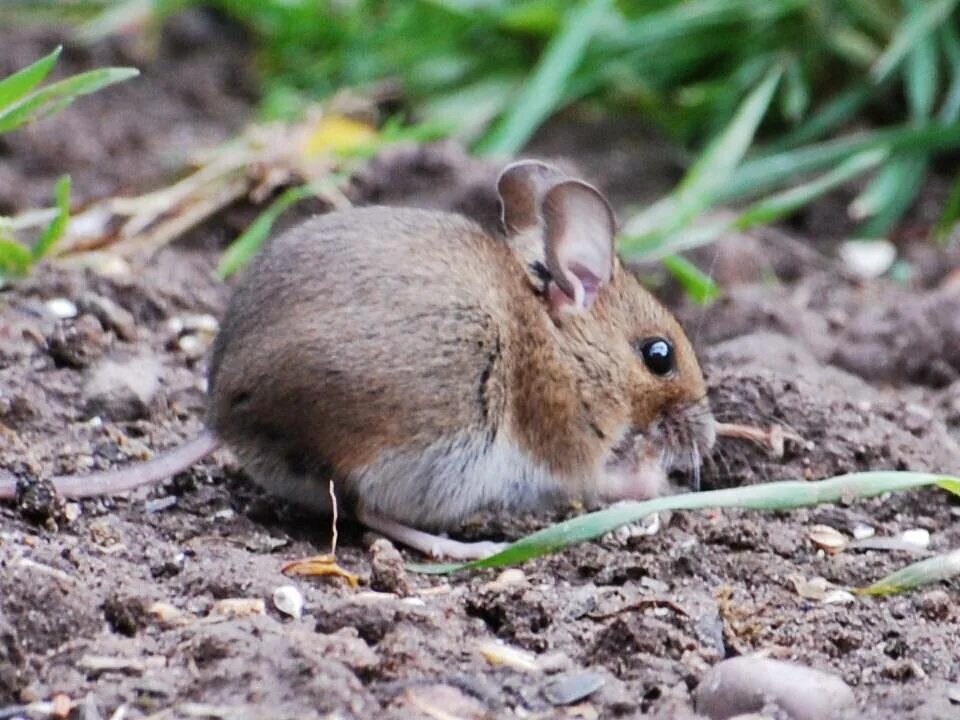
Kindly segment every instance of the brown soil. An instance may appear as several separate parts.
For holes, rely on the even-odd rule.
[[[830,605],[800,596],[796,579],[825,578],[840,587],[864,585],[918,557],[901,549],[822,554],[807,536],[815,523],[846,531],[863,522],[885,537],[916,527],[930,531],[933,552],[960,547],[960,506],[941,492],[923,491],[840,506],[771,514],[735,511],[671,514],[654,536],[610,537],[523,566],[524,578],[506,585],[487,572],[440,578],[401,573],[381,544],[373,552],[358,529],[344,526],[338,559],[364,581],[359,591],[337,581],[289,580],[279,570],[285,561],[327,550],[330,529],[253,489],[225,451],[155,489],[58,508],[45,501],[0,507],[0,707],[65,693],[79,703],[71,718],[107,717],[125,705],[126,717],[367,718],[439,717],[429,707],[460,717],[623,717],[696,718],[691,693],[708,668],[722,658],[759,650],[839,674],[854,688],[860,708],[848,717],[935,719],[959,715],[948,695],[960,680],[958,582],[897,596]],[[726,420],[788,428],[805,440],[787,442],[782,457],[742,441],[723,441],[705,468],[705,484],[721,486],[876,469],[960,471],[960,290],[957,254],[918,245],[904,250],[920,270],[913,286],[850,281],[802,238],[767,231],[724,241],[702,256],[725,286],[725,297],[707,310],[677,303],[675,307],[701,350],[717,415]],[[30,478],[125,464],[176,444],[201,429],[207,335],[196,315],[219,316],[229,290],[210,277],[218,249],[202,241],[169,247],[125,280],[46,266],[0,294],[0,471]],[[154,58],[136,57],[145,77],[81,101],[60,117],[6,138],[0,144],[0,212],[43,202],[57,173],[70,171],[81,199],[154,186],[168,174],[170,156],[228,136],[249,112],[244,45],[193,14],[169,31]],[[490,166],[472,161],[450,146],[395,151],[379,159],[353,184],[356,201],[443,205],[495,223]],[[620,202],[669,183],[669,167],[649,180],[650,145],[631,156],[630,128],[617,127],[606,162],[602,128],[589,128],[590,143],[565,126],[537,141],[541,153],[578,162]],[[0,31],[0,74],[58,41],[55,31]],[[536,654],[547,670],[531,674],[485,661],[477,645],[495,638]],[[67,69],[134,61],[129,47],[115,44],[67,53]],[[284,618],[271,603],[275,588],[292,583],[307,600],[302,619]],[[470,533],[516,533],[546,519],[490,522]],[[229,598],[263,599],[266,610],[232,615],[216,603]],[[558,690],[600,679],[603,685],[570,709]],[[67,297],[82,309],[78,318],[57,321],[45,303]],[[103,390],[104,370],[132,376]],[[228,235],[226,217],[209,234]],[[158,617],[155,602],[177,608]]]

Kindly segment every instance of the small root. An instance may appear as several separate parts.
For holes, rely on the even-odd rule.
[[[805,443],[804,438],[793,431],[785,430],[782,426],[774,424],[768,429],[760,428],[741,424],[717,422],[715,426],[716,434],[720,437],[748,440],[759,444],[767,448],[778,459],[784,456],[785,444],[787,440],[801,444]]]

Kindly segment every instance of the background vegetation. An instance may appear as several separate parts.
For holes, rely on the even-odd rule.
[[[214,9],[250,30],[262,93],[258,114],[264,119],[292,119],[314,104],[347,88],[380,99],[391,137],[404,137],[398,126],[412,126],[413,137],[454,136],[479,154],[516,155],[545,121],[573,103],[589,104],[603,112],[635,115],[658,127],[689,161],[690,172],[673,194],[625,222],[622,250],[633,257],[660,258],[696,299],[708,300],[717,290],[676,252],[714,240],[724,232],[777,221],[843,184],[860,181],[847,213],[857,224],[855,238],[888,238],[914,202],[932,165],[960,147],[960,33],[957,28],[957,0],[402,0],[86,0],[63,2],[10,3],[0,16],[69,17],[88,41],[119,31],[156,32],[167,17],[193,5]],[[956,183],[933,235],[945,239],[960,214],[960,185]],[[741,208],[738,217],[714,220],[703,215],[721,202]]]

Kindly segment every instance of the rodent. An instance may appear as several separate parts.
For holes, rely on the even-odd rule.
[[[268,241],[236,286],[215,342],[209,374],[207,432],[153,461],[96,475],[54,479],[54,487],[66,496],[107,494],[168,477],[225,443],[235,452],[252,478],[272,493],[321,512],[331,511],[328,483],[332,477],[339,504],[368,526],[429,554],[460,558],[479,557],[498,549],[495,543],[461,543],[430,534],[455,529],[466,516],[481,510],[520,512],[574,499],[589,505],[655,496],[666,491],[668,470],[694,470],[716,439],[704,379],[690,342],[672,315],[626,270],[614,252],[615,218],[609,203],[596,188],[539,161],[520,161],[505,168],[498,181],[505,238],[493,236],[463,216],[437,211],[388,207],[356,208],[318,216]],[[8,482],[0,496],[13,494]]]

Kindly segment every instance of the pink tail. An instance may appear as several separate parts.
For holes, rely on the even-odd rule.
[[[79,498],[117,494],[164,480],[189,467],[218,448],[222,443],[211,431],[205,430],[195,438],[172,450],[163,453],[151,460],[117,469],[81,475],[58,476],[51,480],[59,496],[66,498]],[[0,499],[9,499],[16,496],[16,481],[12,478],[2,477],[0,481]]]

